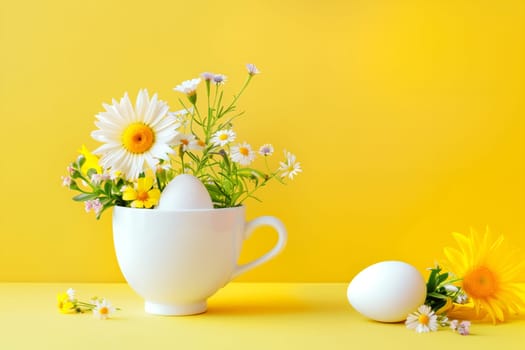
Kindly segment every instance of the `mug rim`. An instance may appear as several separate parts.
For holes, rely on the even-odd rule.
[[[137,208],[114,205],[114,209],[129,211],[135,211],[150,212],[155,213],[153,212],[172,213],[185,213],[192,212],[200,213],[217,212],[221,212],[236,211],[240,209],[244,209],[246,207],[243,205],[233,207],[205,209],[169,209],[149,208],[151,209],[143,208]]]

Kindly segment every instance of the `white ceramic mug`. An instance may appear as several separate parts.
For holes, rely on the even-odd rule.
[[[116,255],[121,271],[132,289],[145,299],[145,309],[147,313],[163,315],[187,315],[205,312],[207,308],[206,299],[237,276],[271,259],[284,248],[287,238],[286,229],[279,219],[269,216],[262,216],[248,222],[245,221],[245,208],[241,207],[218,209],[175,210],[141,209],[121,207],[115,207],[113,213],[113,232]],[[252,262],[242,265],[237,264],[243,242],[258,226],[271,226],[278,232],[278,241],[271,250]]]

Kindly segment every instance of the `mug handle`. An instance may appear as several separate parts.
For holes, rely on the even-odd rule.
[[[269,226],[274,228],[278,234],[278,240],[274,247],[270,251],[253,261],[242,265],[237,265],[234,270],[231,279],[232,279],[249,270],[268,261],[277,255],[285,247],[287,239],[287,232],[283,223],[275,217],[271,216],[262,216],[249,221],[246,225],[244,233],[244,239],[248,239],[255,229],[261,226]]]

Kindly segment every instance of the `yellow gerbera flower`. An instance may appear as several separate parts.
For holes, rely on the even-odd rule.
[[[160,196],[160,189],[152,189],[154,180],[150,177],[138,178],[135,188],[131,187],[126,187],[123,193],[123,199],[127,201],[134,201],[131,203],[131,207],[138,208],[150,208],[153,206],[158,204]]]
[[[474,316],[479,319],[486,315],[490,317],[493,323],[497,321],[503,321],[512,313],[519,313],[521,308],[525,311],[525,293],[519,279],[520,272],[525,271],[525,261],[516,256],[516,252],[510,250],[503,245],[504,237],[501,235],[493,239],[488,228],[483,236],[471,229],[470,235],[458,233],[452,233],[460,249],[448,247],[444,249],[444,253],[449,262],[444,264],[448,269],[461,279],[461,286],[473,303]]]

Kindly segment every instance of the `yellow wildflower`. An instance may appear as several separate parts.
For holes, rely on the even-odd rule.
[[[70,300],[69,295],[65,292],[63,293],[59,293],[57,296],[57,304],[58,308],[61,313],[72,313],[76,312],[75,306],[73,302]]]
[[[79,152],[85,159],[85,161],[80,170],[83,174],[87,174],[88,169],[95,169],[98,174],[102,174],[102,169],[100,165],[99,164],[99,158],[88,150],[85,145],[82,145],[81,150],[80,148]]]
[[[156,188],[152,188],[153,186],[153,178],[150,177],[138,178],[135,188],[129,186],[124,189],[123,195],[123,199],[127,201],[134,201],[131,203],[131,207],[138,208],[150,208],[158,204],[160,196],[160,190]]]

